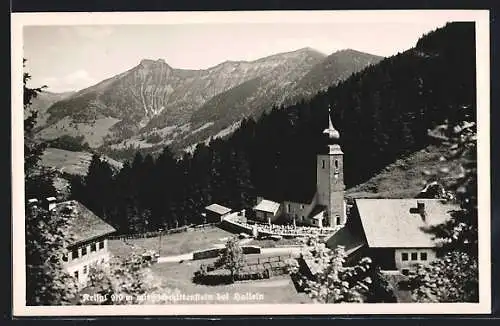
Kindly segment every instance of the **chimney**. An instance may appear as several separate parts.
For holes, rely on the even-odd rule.
[[[49,211],[55,208],[56,206],[56,198],[54,197],[47,197],[45,201],[45,209]]]
[[[28,206],[32,208],[33,208],[37,207],[39,203],[38,200],[39,199],[33,198],[31,199],[29,199],[28,202]]]
[[[417,200],[417,210],[421,217],[424,222],[426,221],[426,216],[425,205],[424,201],[419,200],[418,202]]]

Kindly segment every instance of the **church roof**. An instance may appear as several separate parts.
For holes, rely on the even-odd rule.
[[[329,105],[328,116],[329,127],[322,132],[327,135],[330,141],[338,140],[340,137],[340,133],[334,128],[331,117],[331,110]]]
[[[222,215],[226,214],[232,211],[231,210],[231,209],[221,205],[215,203],[205,207],[205,211],[206,210]]]
[[[74,245],[83,242],[98,238],[116,231],[112,226],[108,224],[96,215],[85,206],[76,200],[62,202],[57,204],[54,209],[55,211],[68,217],[69,230],[68,234],[71,238],[70,245]]]
[[[323,205],[316,205],[311,211],[308,217],[313,219],[320,220],[324,218],[324,215],[322,214],[326,209],[327,207]]]
[[[386,248],[432,248],[436,245],[433,235],[425,231],[431,226],[441,224],[450,218],[450,212],[459,208],[457,205],[448,204],[438,199],[356,199],[355,202],[366,238],[369,247]],[[423,203],[425,211],[425,219],[416,211],[417,201]]]
[[[280,206],[280,204],[276,202],[270,200],[262,199],[254,208],[254,210],[257,210],[272,213],[272,214],[276,214]]]

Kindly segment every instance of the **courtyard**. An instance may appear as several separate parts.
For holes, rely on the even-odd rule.
[[[240,281],[232,284],[211,286],[196,284],[191,281],[195,271],[199,269],[201,264],[211,263],[215,259],[206,259],[195,261],[185,261],[178,263],[162,263],[154,264],[151,268],[153,273],[161,282],[161,287],[166,289],[174,291],[181,295],[193,298],[194,296],[199,300],[182,300],[182,296],[178,296],[179,301],[174,303],[185,304],[190,303],[197,304],[206,303],[233,304],[237,303],[244,304],[255,303],[259,304],[280,303],[311,303],[311,299],[304,293],[298,293],[290,277],[286,275],[263,280]],[[260,254],[247,255],[247,259],[265,258],[270,255]]]

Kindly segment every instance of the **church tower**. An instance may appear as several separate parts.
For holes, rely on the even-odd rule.
[[[346,217],[344,197],[344,191],[345,187],[344,183],[343,166],[343,153],[338,143],[340,136],[339,132],[334,127],[331,118],[330,106],[329,109],[328,117],[329,121],[329,127],[322,132],[327,136],[328,142],[328,150],[327,154],[317,154],[317,186],[318,204],[323,205],[327,207],[325,216],[328,226],[332,227],[339,225],[344,225],[346,222]]]

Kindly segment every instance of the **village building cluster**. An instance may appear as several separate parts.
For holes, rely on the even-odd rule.
[[[249,234],[255,236],[259,234],[286,236],[296,236],[319,235],[325,237],[325,245],[332,249],[340,245],[344,247],[351,262],[362,257],[371,257],[383,270],[407,273],[414,263],[427,263],[435,259],[438,243],[428,231],[431,227],[446,221],[457,207],[446,201],[435,199],[407,198],[403,199],[355,199],[353,206],[348,209],[344,195],[343,153],[339,144],[340,133],[335,129],[329,114],[329,127],[323,131],[328,140],[327,151],[317,155],[317,166],[316,191],[313,197],[307,202],[284,201],[278,202],[258,196],[257,204],[253,208],[253,221],[246,219],[245,210],[236,213],[230,208],[215,203],[206,207],[202,215],[205,223],[218,223],[224,221],[237,224]],[[80,203],[73,200],[57,203],[56,198],[50,197],[40,202],[36,199],[29,199],[28,205],[43,205],[46,210],[70,216],[70,228],[67,249],[68,254],[62,257],[64,269],[82,285],[86,283],[90,267],[94,265],[103,265],[109,261],[108,238],[116,230]],[[311,273],[315,269],[311,266]]]

